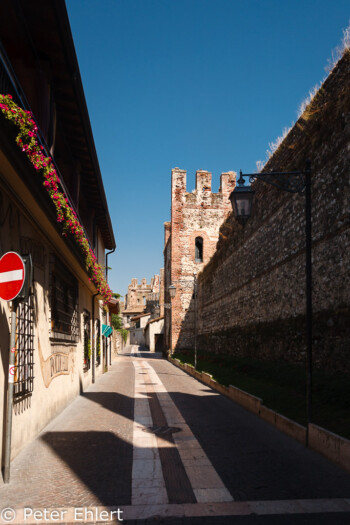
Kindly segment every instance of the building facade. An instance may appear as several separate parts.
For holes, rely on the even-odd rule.
[[[139,285],[137,278],[133,278],[128,287],[128,292],[125,296],[121,313],[122,313],[124,327],[129,328],[131,319],[136,316],[145,313],[147,310],[147,301],[154,301],[155,297],[159,297],[160,287],[160,276],[157,274],[151,278],[149,285],[146,278],[142,278]]]
[[[186,171],[176,168],[172,172],[171,197],[171,221],[164,224],[165,232],[164,263],[164,283],[165,323],[164,330],[166,347],[172,352],[175,348],[184,348],[193,346],[194,342],[195,310],[194,290],[198,274],[214,254],[218,240],[220,227],[232,208],[229,200],[229,196],[235,186],[236,176],[234,172],[221,173],[219,193],[211,193],[211,173],[201,170],[196,172],[196,189],[190,193],[186,189]],[[176,287],[175,297],[171,299],[169,293],[170,283]]]
[[[33,272],[28,294],[24,300],[8,302],[0,298],[0,421],[0,453],[2,465],[6,428],[6,404],[9,382],[14,382],[14,392],[11,459],[41,431],[43,427],[104,370],[102,328],[108,318],[102,302],[108,303],[110,293],[105,276],[105,250],[115,250],[115,241],[94,143],[66,8],[63,0],[29,3],[7,0],[2,3],[0,65],[0,258],[8,251],[31,256]],[[14,375],[9,375],[10,317],[12,309],[17,315]],[[48,25],[51,31],[42,31]]]
[[[138,345],[143,346],[146,344],[145,335],[145,329],[149,320],[150,320],[151,314],[149,313],[144,313],[133,317],[130,321],[130,325],[129,332],[130,336],[129,340],[131,345]]]
[[[149,349],[150,352],[163,352],[164,350],[163,339],[164,341],[164,317],[154,318],[149,320],[145,328],[144,332],[145,340],[145,344]]]

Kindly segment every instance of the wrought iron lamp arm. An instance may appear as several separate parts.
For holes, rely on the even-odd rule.
[[[284,191],[292,193],[301,193],[305,188],[305,183],[304,172],[300,171],[295,171],[293,172],[269,172],[256,174],[243,174],[240,171],[240,179],[238,180],[238,184],[244,181],[243,177],[249,177],[250,184],[256,180],[261,180],[266,183],[270,185],[274,186]]]
[[[310,161],[307,161],[306,166],[304,171],[298,171],[280,172],[274,171],[262,173],[244,174],[240,170],[240,177],[238,181],[239,186],[243,186],[245,182],[243,177],[249,177],[250,184],[256,180],[261,180],[266,183],[274,186],[284,191],[295,193],[302,193],[306,186],[305,175],[311,173],[311,166]]]

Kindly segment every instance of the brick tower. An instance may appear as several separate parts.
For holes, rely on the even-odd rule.
[[[171,309],[167,308],[165,314],[165,339],[167,348],[188,348],[193,347],[194,339],[194,322],[195,302],[193,296],[195,277],[207,263],[215,251],[221,225],[232,208],[228,197],[236,185],[236,176],[234,172],[221,173],[219,193],[211,193],[211,173],[202,170],[196,171],[196,189],[190,193],[186,191],[186,171],[176,168],[172,172],[171,199],[171,222],[164,223],[165,231],[165,246],[164,250],[165,266],[165,302],[172,305]],[[176,287],[176,296],[171,302],[168,289],[172,282]]]

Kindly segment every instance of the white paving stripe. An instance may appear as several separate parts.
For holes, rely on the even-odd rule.
[[[149,427],[153,425],[146,388],[144,380],[144,369],[139,360],[133,360],[133,364],[135,368],[134,405],[133,444],[132,490],[132,505],[142,505],[167,504],[168,500],[157,444],[157,440],[156,435],[145,431]]]
[[[141,361],[141,365],[147,370],[153,387],[156,393],[168,425],[181,428],[180,432],[172,434],[176,446],[198,503],[223,502],[229,502],[234,500],[225,486],[208,458],[166,390],[158,375],[150,364],[145,361]],[[165,442],[165,446],[169,446],[169,442]]]

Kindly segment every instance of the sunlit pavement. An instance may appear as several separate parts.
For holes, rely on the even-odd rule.
[[[303,446],[252,414],[194,379],[157,355],[142,351],[137,346],[129,346],[114,362],[108,373],[102,376],[53,421],[45,429],[36,440],[24,449],[11,465],[11,485],[0,485],[0,523],[109,523],[113,522],[134,523],[201,524],[287,524],[350,524],[350,475],[329,461]]]

